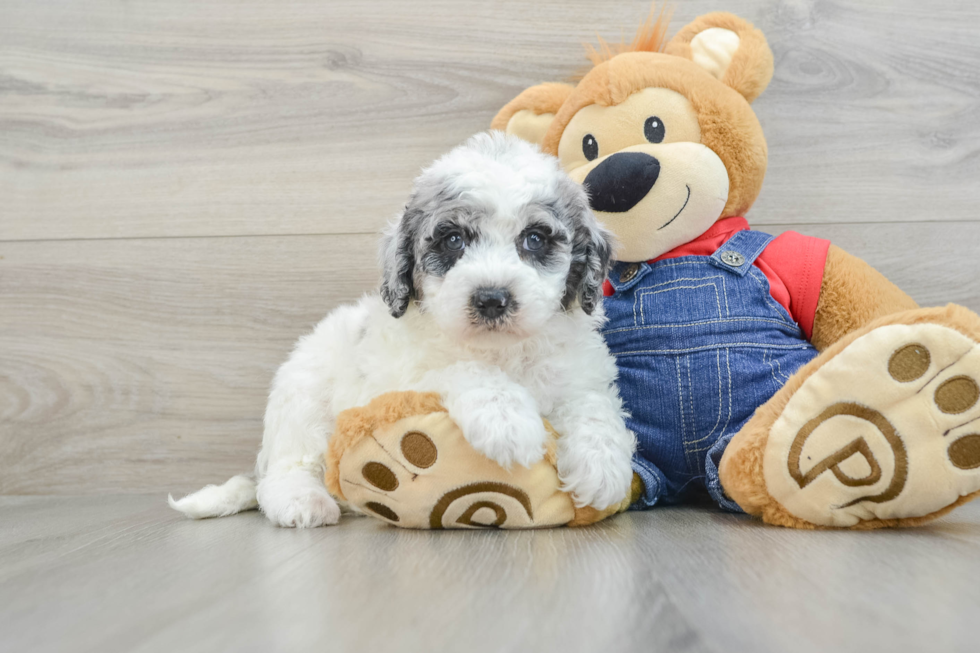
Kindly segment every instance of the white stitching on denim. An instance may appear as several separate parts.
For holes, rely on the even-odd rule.
[[[697,434],[697,422],[695,415],[693,397],[693,385],[691,377],[691,357],[687,356],[685,359],[687,365],[688,395],[692,425],[690,432],[690,437],[695,437]],[[689,469],[693,468],[698,469],[696,456],[692,455],[695,453],[690,450],[690,445],[696,443],[688,440],[688,436],[686,434],[682,440],[682,444],[685,452],[686,461]]]
[[[721,263],[735,272],[742,267],[730,266],[720,259],[719,252],[733,250],[744,255],[746,262],[751,265],[761,254],[768,245],[776,238],[771,235],[760,232],[747,230],[743,230],[736,233],[715,252],[709,257]],[[743,241],[750,245],[757,242],[755,250],[748,253],[741,246]]]
[[[771,286],[763,273],[759,272],[760,277],[752,273],[755,271],[750,271],[749,275],[753,281],[755,281],[760,288],[767,304],[779,317],[785,321],[785,317],[782,313],[789,313],[785,308],[777,304],[771,294]]]
[[[769,343],[743,342],[738,342],[734,343],[719,343],[716,345],[711,345],[682,349],[669,349],[660,350],[656,349],[644,350],[635,350],[620,352],[616,351],[612,352],[617,356],[640,354],[680,354],[701,351],[707,351],[713,349],[739,347],[762,348],[767,348],[791,350],[796,349],[802,350],[808,348],[808,343],[804,343],[797,345],[776,345]]]
[[[725,300],[726,317],[731,317],[729,303],[728,299],[727,286],[724,276],[721,277],[722,289],[722,295],[724,296]]]
[[[637,315],[637,304],[640,300],[640,296],[639,293],[634,293],[634,297],[633,308],[634,327],[640,326],[639,321]]]
[[[789,376],[782,372],[781,367],[781,362],[775,358],[771,358],[771,361],[775,363],[776,365],[778,375],[783,379],[783,384],[789,381]]]
[[[789,381],[789,377],[781,371],[781,365],[780,361],[772,356],[772,353],[767,350],[762,360],[770,367],[772,377],[776,385],[777,390],[781,388],[785,383]]]
[[[727,429],[730,424],[732,416],[732,375],[730,363],[730,354],[731,350],[729,348],[725,348],[726,356],[726,366],[728,374],[727,376],[728,380],[728,392],[727,396],[728,400],[728,416],[725,424],[719,437],[724,437]]]
[[[777,317],[776,321],[795,327],[797,331],[801,333],[799,326],[793,319],[786,308],[774,303],[768,281],[763,273],[755,267],[754,262],[745,276],[751,277],[763,291],[764,300]],[[635,289],[635,291],[644,290],[682,281],[699,281],[718,278],[725,279],[721,274],[708,277],[687,277],[670,280]],[[670,263],[662,262],[654,265],[660,267],[671,267],[699,265],[700,261],[686,261],[678,263]],[[635,298],[634,301],[634,325],[638,324],[635,313]],[[727,303],[727,288],[726,290],[726,305]],[[759,281],[761,276],[763,281]],[[636,291],[636,295],[641,294]]]
[[[685,259],[701,259],[704,257],[697,255],[693,255],[689,257],[682,257],[681,262],[669,263],[664,261],[654,264],[657,267],[661,267],[665,268],[670,267],[678,267],[688,265],[701,265],[704,263],[700,260],[682,260]],[[653,269],[654,265],[650,267]]]
[[[786,308],[776,303],[771,294],[771,288],[768,280],[762,272],[755,269],[749,271],[748,276],[752,278],[760,287],[764,298],[767,304],[779,318],[783,322],[793,326],[802,334],[797,323],[792,318],[792,316]]]
[[[684,435],[686,428],[684,414],[683,391],[683,386],[680,371],[680,358],[675,358],[675,365],[677,374],[678,388],[678,394],[681,422],[681,439],[683,444]]]
[[[645,323],[645,317],[642,299],[645,296],[686,289],[694,289],[706,287],[712,288],[715,293],[719,320],[722,317],[720,299],[718,295],[718,289],[716,285],[711,283],[693,286],[689,285],[680,286],[676,286],[650,292],[643,288],[644,292],[636,292],[635,297],[640,300],[640,318]],[[635,319],[635,299],[634,306],[634,321]]]
[[[646,290],[684,281],[697,282],[723,278],[723,275],[717,274],[712,276],[692,277],[682,277],[661,282],[651,285],[641,287],[636,289],[637,291]]]
[[[634,289],[634,301],[633,306],[634,322],[634,326],[639,326],[639,321],[636,314],[636,307],[638,300],[640,303],[640,317],[645,321],[642,304],[642,297],[648,294],[657,294],[655,293],[643,292],[654,288],[686,281],[696,282],[701,281],[709,281],[715,279],[721,279],[724,284],[724,275],[713,275],[706,277],[683,277],[665,281],[647,286],[638,287]],[[699,286],[677,286],[676,289],[694,288],[703,287],[710,284],[703,284]],[[719,318],[721,318],[720,307],[717,288],[715,288],[716,297],[716,301],[719,305]],[[662,292],[675,289],[673,288],[668,288],[658,292]],[[726,307],[727,305],[727,295],[726,297]]]
[[[726,356],[726,363],[728,383],[728,415],[725,424],[722,428],[715,442],[724,437],[731,422],[733,410],[732,393],[732,376],[730,364],[730,349],[725,348]],[[710,450],[714,443],[708,445],[697,449],[698,453]]]
[[[767,349],[763,351],[763,363],[769,366],[771,371],[771,376],[774,382],[776,390],[777,391],[782,385],[779,380],[776,376],[775,369],[772,364],[769,358],[771,352]]]
[[[757,239],[759,243],[751,256],[747,255],[746,258],[754,262],[775,238],[768,234],[764,234],[765,238]],[[745,232],[750,233],[761,234],[761,232]],[[748,242],[752,242],[750,238]]]
[[[680,328],[713,324],[744,322],[766,322],[784,326],[791,329],[795,335],[799,330],[795,324],[791,325],[784,320],[779,320],[770,318],[754,317],[738,317],[738,318],[707,320],[683,323],[663,324],[654,324],[631,327],[624,327],[616,329],[610,329],[602,330],[601,333],[608,334],[630,331],[649,329]]]
[[[691,441],[690,444],[698,444],[710,438],[715,432],[720,422],[722,411],[722,383],[720,367],[720,349],[716,349],[716,364],[718,388],[718,409],[716,423],[708,434],[696,440]],[[698,449],[699,451],[703,449]]]

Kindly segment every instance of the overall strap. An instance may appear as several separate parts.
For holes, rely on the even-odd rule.
[[[710,256],[710,264],[728,271],[741,277],[746,275],[757,258],[774,238],[773,236],[762,232],[747,230],[743,230],[738,232],[722,245]]]

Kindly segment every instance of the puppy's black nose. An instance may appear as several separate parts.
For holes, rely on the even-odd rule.
[[[628,211],[643,199],[654,185],[659,177],[660,163],[655,157],[641,152],[620,152],[610,156],[588,174],[584,180],[590,199],[592,210],[615,213]]]
[[[471,303],[477,314],[486,319],[494,319],[498,318],[504,314],[510,309],[512,302],[512,297],[510,291],[504,288],[485,288],[478,288],[471,297]]]

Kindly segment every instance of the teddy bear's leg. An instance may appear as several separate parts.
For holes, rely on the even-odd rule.
[[[980,494],[980,317],[965,308],[951,305],[944,308],[910,310],[881,319],[845,337],[797,372],[773,398],[761,407],[725,449],[719,472],[724,491],[746,511],[770,523],[801,528],[828,527],[870,528],[917,525],[941,515]]]

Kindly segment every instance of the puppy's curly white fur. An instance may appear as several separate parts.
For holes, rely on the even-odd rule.
[[[559,432],[559,477],[578,505],[602,509],[621,501],[629,491],[635,438],[625,425],[622,404],[615,385],[616,366],[597,330],[602,321],[601,284],[610,265],[611,237],[594,219],[584,191],[562,172],[557,161],[521,140],[494,132],[475,136],[421,172],[405,210],[384,235],[381,250],[383,278],[380,292],[333,311],[297,347],[276,374],[266,412],[263,442],[256,466],[257,484],[239,475],[221,487],[209,486],[170,505],[192,518],[224,515],[257,506],[280,526],[307,527],[336,523],[341,511],[323,486],[324,453],[339,411],[362,405],[384,392],[410,389],[436,391],[474,448],[505,466],[533,464],[543,456],[546,436],[540,417],[545,416]]]

